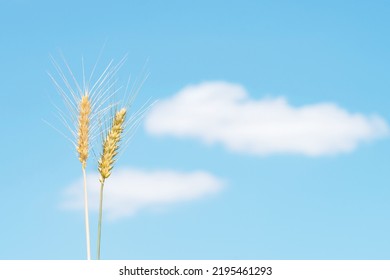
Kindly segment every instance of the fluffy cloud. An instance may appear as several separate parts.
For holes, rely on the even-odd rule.
[[[218,192],[223,188],[224,184],[220,179],[208,173],[204,172],[181,173],[172,171],[159,171],[149,172],[128,168],[123,169],[117,169],[105,183],[104,192],[104,210],[105,216],[110,219],[115,219],[127,216],[131,216],[141,209],[146,208],[160,207],[168,204],[197,199]],[[67,209],[83,209],[82,177],[65,189],[62,206]],[[98,178],[98,173],[90,173],[87,178],[88,185],[89,205],[90,210],[97,211],[98,207],[99,192],[100,188]]]
[[[227,149],[238,152],[261,155],[277,153],[290,153],[317,156],[352,151],[362,142],[389,135],[389,128],[386,122],[378,116],[374,115],[369,116],[357,113],[351,113],[333,103],[320,103],[297,107],[290,105],[283,97],[252,100],[242,86],[224,82],[208,82],[186,87],[169,99],[159,101],[148,114],[146,120],[146,128],[149,133],[156,135],[170,135],[178,137],[190,137],[198,139],[206,143],[222,143]]]

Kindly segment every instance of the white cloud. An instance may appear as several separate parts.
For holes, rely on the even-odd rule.
[[[128,168],[123,169],[117,169],[106,181],[104,189],[104,215],[110,219],[114,219],[126,216],[131,216],[141,209],[159,207],[169,204],[196,199],[218,192],[223,188],[224,184],[222,180],[208,173],[204,172],[181,173],[172,171],[159,171],[149,172]],[[65,189],[62,207],[69,209],[83,209],[83,195],[82,188],[83,182],[81,177]],[[87,176],[89,203],[89,209],[93,211],[98,211],[99,191],[100,189],[98,172],[92,173]]]
[[[146,118],[146,130],[155,135],[171,135],[179,137],[190,137],[198,139],[206,143],[222,143],[228,150],[252,154],[265,155],[275,153],[290,153],[317,156],[352,151],[362,142],[389,135],[389,128],[387,124],[381,117],[374,115],[368,116],[357,113],[351,113],[333,103],[322,103],[296,107],[292,106],[282,97],[256,100],[250,99],[246,91],[242,86],[225,82],[207,82],[196,85],[188,86],[184,88],[171,98],[159,101],[151,110]]]

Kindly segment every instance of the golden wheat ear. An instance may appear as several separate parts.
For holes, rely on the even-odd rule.
[[[119,142],[121,141],[126,115],[127,109],[123,108],[116,113],[113,119],[111,127],[106,136],[103,142],[103,150],[100,158],[98,162],[98,169],[100,173],[100,182],[103,183],[110,175],[118,152],[119,146]]]
[[[89,149],[89,139],[90,121],[91,107],[91,103],[89,99],[87,92],[81,99],[79,106],[78,129],[78,136],[77,151],[79,156],[79,160],[85,169],[88,157]]]

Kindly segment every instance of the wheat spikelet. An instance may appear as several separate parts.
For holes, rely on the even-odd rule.
[[[103,143],[103,151],[100,159],[98,163],[99,165],[98,169],[100,173],[100,182],[102,183],[110,176],[117,153],[118,153],[119,143],[121,139],[126,115],[126,110],[127,109],[123,108],[116,113],[113,120],[112,125]]]
[[[87,93],[81,99],[79,106],[78,129],[78,137],[77,150],[79,155],[79,159],[85,169],[87,158],[88,158],[89,142],[88,144],[89,136],[90,115],[91,113],[91,104]]]

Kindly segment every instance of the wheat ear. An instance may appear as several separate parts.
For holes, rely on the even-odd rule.
[[[86,181],[86,165],[88,157],[89,145],[89,133],[90,125],[91,103],[89,97],[87,91],[81,99],[79,106],[78,129],[78,140],[77,151],[79,155],[79,159],[82,165],[83,178],[84,184],[84,200],[85,220],[86,234],[87,256],[88,261],[91,259],[90,248],[90,233],[89,228],[88,205],[88,201]]]
[[[78,140],[77,151],[79,155],[79,159],[83,167],[85,169],[88,156],[89,144],[89,128],[90,124],[91,104],[88,96],[86,93],[81,99],[79,106],[78,132]]]
[[[106,138],[104,139],[103,146],[103,151],[100,159],[98,163],[99,163],[100,181],[102,183],[111,175],[111,171],[116,158],[115,158],[118,152],[119,145],[122,135],[124,123],[126,115],[126,110],[127,109],[123,108],[115,114],[111,127],[107,134]]]
[[[106,179],[111,175],[111,171],[115,162],[119,147],[119,143],[122,137],[122,133],[123,133],[127,109],[123,108],[116,113],[113,119],[112,124],[103,142],[103,151],[100,158],[98,162],[98,169],[100,173],[100,177],[99,179],[101,184],[100,191],[99,215],[98,224],[97,254],[97,259],[100,260],[101,230],[102,216],[103,194],[104,184]]]

